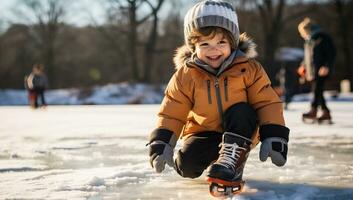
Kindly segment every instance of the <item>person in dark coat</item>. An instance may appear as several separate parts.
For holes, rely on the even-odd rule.
[[[331,122],[331,116],[329,108],[327,106],[323,93],[326,81],[332,73],[336,52],[335,47],[331,38],[328,33],[324,32],[322,28],[312,20],[309,18],[305,18],[298,26],[299,33],[305,41],[304,48],[304,59],[303,64],[299,67],[298,72],[305,77],[306,80],[312,82],[312,89],[314,93],[314,97],[311,103],[311,107],[310,111],[302,114],[303,120],[315,121],[316,120],[319,122],[327,121]],[[317,115],[318,107],[320,107],[322,111],[322,115],[318,118]]]

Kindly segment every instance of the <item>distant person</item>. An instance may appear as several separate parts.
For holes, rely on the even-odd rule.
[[[35,64],[32,69],[32,71],[30,75],[26,78],[25,83],[25,87],[28,89],[29,93],[29,97],[30,105],[34,107],[34,108],[43,107],[44,107],[48,104],[46,104],[44,92],[48,87],[48,81],[47,77],[44,72],[44,66],[40,64]],[[38,99],[42,100],[40,105]]]
[[[243,186],[242,176],[244,167],[251,149],[261,141],[260,160],[265,162],[269,156],[276,166],[283,166],[286,162],[289,130],[285,125],[283,114],[282,102],[272,88],[270,81],[263,67],[254,58],[256,45],[244,34],[240,35],[237,17],[234,7],[226,1],[212,0],[206,0],[198,3],[189,9],[184,19],[184,33],[185,45],[177,49],[175,59],[176,71],[170,80],[165,91],[165,95],[158,114],[159,119],[155,130],[150,134],[149,151],[151,166],[159,173],[163,171],[166,163],[175,169],[178,174],[186,178],[198,178],[207,167],[207,178],[214,195],[218,192],[222,192],[216,188],[227,186],[223,193],[227,193],[229,188],[234,193],[239,193]],[[175,161],[173,157],[173,150],[179,137],[183,137],[183,146],[178,152]]]
[[[284,94],[282,94],[282,97],[284,101],[284,107],[286,110],[289,109],[289,105],[291,102],[294,95],[298,93],[298,83],[299,83],[297,71],[299,63],[303,60],[303,50],[300,48],[285,47],[281,47],[276,51],[275,58],[278,63],[280,67],[276,74],[276,78],[274,82],[271,83],[275,84],[277,80],[278,82],[277,86],[278,85],[282,88],[284,88]]]
[[[285,110],[287,110],[289,109],[289,105],[292,101],[292,99],[294,96],[298,91],[298,74],[296,73],[298,64],[300,62],[287,62],[285,67],[285,71],[284,75],[285,83],[284,82],[285,92],[284,98],[285,106]]]
[[[296,70],[298,66],[298,63],[295,67],[295,72],[293,75],[289,69],[287,62],[286,64],[283,64],[279,70],[277,70],[275,78],[272,82],[272,85],[278,96],[282,98],[284,102],[284,109],[287,110],[288,110],[288,106],[291,101],[291,100],[294,95],[294,91],[292,86],[293,80],[294,78],[292,77],[296,74]]]
[[[333,42],[331,38],[327,33],[323,31],[321,27],[309,18],[305,18],[298,26],[298,29],[301,36],[305,40],[304,47],[304,59],[303,64],[299,67],[298,72],[300,75],[304,76],[306,80],[312,82],[312,89],[314,93],[314,97],[311,103],[311,108],[309,112],[303,113],[302,117],[304,122],[308,122],[312,123],[316,121],[320,123],[325,122],[331,123],[331,116],[329,108],[328,108],[323,94],[324,90],[325,83],[329,76],[332,72],[335,58],[336,54],[335,48]],[[317,115],[318,107],[320,107],[322,111],[322,115],[318,118]]]
[[[31,108],[37,108],[35,107],[35,103],[37,96],[36,98],[36,93],[33,87],[33,84],[29,83],[29,79],[28,77],[30,76],[26,75],[24,79],[24,85],[26,90],[27,88],[28,98],[28,102]]]

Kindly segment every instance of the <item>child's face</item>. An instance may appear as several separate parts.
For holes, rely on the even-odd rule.
[[[226,38],[222,33],[216,33],[216,35],[212,38],[201,36],[195,44],[195,48],[197,56],[199,59],[206,63],[213,68],[218,68],[231,53],[231,47],[229,42]]]

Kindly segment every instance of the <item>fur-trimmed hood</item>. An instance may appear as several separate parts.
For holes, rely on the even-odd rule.
[[[239,38],[239,40],[238,49],[244,53],[246,58],[254,58],[257,56],[256,47],[257,46],[253,41],[246,33],[242,33]],[[176,49],[176,51],[175,55],[173,59],[175,66],[176,70],[177,69],[181,67],[192,57],[192,53],[189,48],[185,45],[182,46]]]

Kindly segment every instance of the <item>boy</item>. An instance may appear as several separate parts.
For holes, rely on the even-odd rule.
[[[329,76],[332,72],[336,53],[335,47],[331,37],[321,29],[321,27],[309,18],[305,18],[298,26],[298,30],[301,36],[305,40],[304,47],[304,60],[303,65],[299,66],[298,73],[302,76],[307,80],[312,82],[314,97],[311,103],[311,108],[309,112],[303,113],[302,117],[304,122],[314,123],[316,120],[320,123],[325,122],[331,123],[331,116],[330,111],[327,105],[323,94],[324,90],[325,83]],[[322,115],[317,118],[317,112],[319,105],[322,110]]]
[[[237,16],[232,5],[224,1],[207,0],[198,3],[186,13],[184,24],[185,45],[178,49],[174,61],[176,65],[176,70],[166,89],[164,98],[158,115],[159,117],[157,128],[150,134],[150,161],[153,168],[158,172],[162,172],[166,163],[174,168],[183,177],[195,178],[200,176],[207,167],[207,176],[209,181],[231,185],[242,184],[243,169],[250,150],[261,140],[260,160],[264,161],[270,156],[273,163],[282,167],[286,161],[289,130],[284,124],[282,105],[281,101],[271,87],[269,79],[260,64],[250,57],[256,55],[254,43],[244,34],[239,36]],[[179,137],[183,137],[183,146],[178,152],[174,162],[173,157],[173,150]]]
[[[44,73],[44,66],[40,64],[34,64],[33,68],[31,73],[26,79],[25,87],[29,90],[29,93],[31,97],[30,102],[31,106],[38,109],[39,105],[38,98],[42,99],[41,100],[41,107],[46,107],[46,103],[44,93],[48,86],[48,81],[47,77]]]

